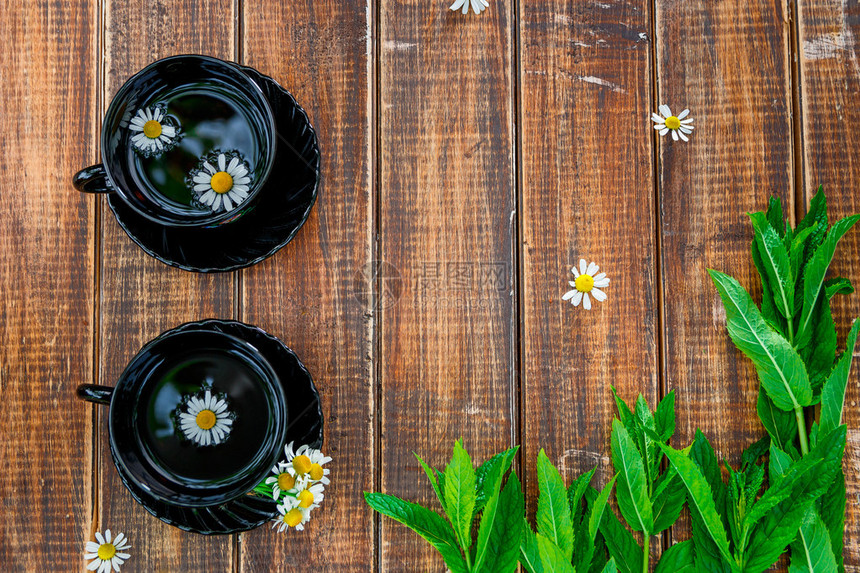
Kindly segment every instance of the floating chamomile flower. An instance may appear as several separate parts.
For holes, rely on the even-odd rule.
[[[582,301],[584,309],[591,310],[591,302],[589,294],[599,301],[604,301],[608,296],[600,289],[609,285],[610,279],[606,277],[606,273],[602,273],[596,274],[599,269],[598,265],[592,262],[587,265],[585,259],[580,260],[579,271],[575,266],[571,270],[575,277],[575,281],[569,281],[570,286],[575,287],[563,295],[562,300],[571,300],[572,306],[578,306]]]
[[[226,440],[232,429],[234,415],[228,409],[226,398],[219,398],[211,396],[211,392],[208,388],[203,397],[191,396],[184,399],[185,409],[178,414],[180,424],[184,437],[190,440],[199,446],[217,445]]]
[[[665,104],[659,106],[660,114],[652,113],[651,119],[654,123],[654,129],[658,131],[661,136],[663,136],[670,132],[674,141],[677,141],[680,137],[684,142],[689,141],[687,135],[691,134],[694,128],[692,118],[686,118],[690,114],[689,109],[684,109],[678,116],[673,115],[669,107]]]
[[[177,130],[174,126],[165,124],[165,112],[158,107],[139,109],[134,118],[130,119],[129,130],[135,133],[131,138],[132,144],[140,151],[146,153],[160,153],[170,148],[176,142]]]
[[[328,476],[330,470],[322,467],[333,458],[324,455],[320,450],[314,449],[306,445],[302,445],[294,453],[293,448],[293,441],[285,446],[286,463],[290,464],[289,471],[295,476],[303,476],[307,475],[311,481],[317,482],[318,481],[326,485],[330,483]]]
[[[231,211],[248,197],[251,180],[249,167],[240,159],[238,152],[218,153],[213,162],[217,162],[217,170],[208,159],[204,159],[199,168],[190,174],[190,183],[197,201],[211,208],[214,212],[225,211]]]
[[[277,510],[279,515],[274,518],[272,527],[282,533],[285,529],[293,528],[299,531],[304,530],[304,525],[309,521],[310,517],[311,509],[299,506],[294,498],[287,498],[284,504],[278,505]]]
[[[479,14],[485,10],[489,5],[488,0],[455,0],[453,4],[450,6],[450,10],[455,11],[462,9],[464,15],[468,13],[470,5],[475,14]]]
[[[124,534],[120,532],[114,539],[109,529],[104,532],[104,537],[101,532],[96,532],[95,536],[98,542],[88,541],[85,546],[84,560],[93,560],[86,566],[87,570],[94,571],[98,573],[106,573],[112,570],[116,572],[120,572],[120,567],[130,556],[130,554],[122,552],[130,547]]]
[[[298,488],[303,488],[307,480],[307,476],[300,476],[298,477],[289,471],[293,468],[290,462],[280,462],[272,468],[273,475],[265,479],[265,484],[270,485],[272,489],[272,498],[277,501],[282,495],[291,492],[298,491]]]

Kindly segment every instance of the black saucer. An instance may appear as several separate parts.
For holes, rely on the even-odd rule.
[[[184,324],[161,335],[190,330],[204,330],[220,332],[235,336],[255,346],[274,369],[283,385],[286,396],[289,420],[287,432],[287,443],[294,442],[294,447],[305,444],[317,449],[321,447],[323,436],[323,421],[319,395],[307,370],[295,354],[278,339],[259,328],[238,322],[214,319]],[[253,529],[271,520],[277,514],[276,503],[270,498],[247,495],[219,506],[191,508],[166,504],[152,497],[145,489],[138,486],[125,474],[121,464],[115,463],[121,479],[131,494],[148,512],[165,522],[183,530],[203,534],[226,534]],[[111,450],[112,455],[116,461],[116,454]]]
[[[316,134],[305,112],[290,94],[272,79],[248,67],[240,66],[261,88],[272,107],[278,137],[275,164],[254,208],[237,221],[217,228],[189,228],[160,226],[143,217],[132,209],[115,193],[108,194],[108,202],[119,224],[132,240],[148,254],[169,265],[186,270],[204,273],[230,271],[253,265],[272,255],[291,240],[306,221],[317,196],[320,156]]]

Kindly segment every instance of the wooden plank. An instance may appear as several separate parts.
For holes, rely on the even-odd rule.
[[[14,49],[4,49],[0,55],[0,116],[9,130],[0,171],[4,192],[0,206],[0,284],[3,288],[0,305],[0,411],[4,426],[0,449],[5,475],[0,486],[0,562],[9,570],[38,570],[48,563],[51,570],[80,570],[84,545],[91,535],[92,473],[92,417],[90,407],[74,397],[76,384],[93,381],[93,312],[95,205],[93,197],[80,195],[69,183],[75,171],[96,161],[97,43],[97,12],[94,6],[83,10],[66,2],[7,3],[2,9],[3,35]]]
[[[597,483],[604,484],[613,474],[609,458],[611,420],[617,414],[610,384],[631,405],[640,392],[655,408],[659,389],[657,348],[658,324],[655,214],[651,130],[648,120],[651,103],[650,7],[648,1],[580,2],[522,0],[520,12],[522,173],[523,349],[523,436],[529,506],[534,511],[537,495],[534,462],[541,447],[559,467],[566,482],[598,465]],[[605,302],[594,302],[590,311],[561,300],[581,258],[596,262],[610,279]]]
[[[143,344],[163,331],[187,321],[210,317],[232,318],[234,305],[234,282],[232,274],[202,275],[170,268],[145,254],[121,230],[107,205],[103,203],[102,212],[100,376],[102,384],[113,385],[127,363]],[[228,59],[234,56],[234,29],[236,17],[232,1],[202,2],[191,0],[169,0],[154,4],[137,0],[123,3],[106,3],[104,17],[105,105],[128,77],[156,59],[179,53],[202,53]],[[99,528],[126,532],[135,551],[123,571],[228,571],[233,569],[233,542],[231,536],[209,538],[180,531],[149,515],[125,490],[112,464],[108,447],[106,411],[102,410],[97,430],[100,443],[98,505]]]
[[[434,466],[448,462],[455,439],[462,437],[475,462],[517,443],[515,351],[515,267],[512,247],[515,224],[513,69],[513,8],[510,2],[496,1],[481,15],[450,12],[441,3],[382,1],[380,9],[380,255],[400,276],[401,295],[383,305],[380,329],[380,466],[382,491],[439,508],[430,487],[412,453],[416,452]],[[417,535],[388,519],[380,520],[380,570],[385,571],[443,571],[442,561]]]
[[[804,191],[801,212],[805,213],[810,199],[819,184],[823,184],[827,195],[831,222],[860,211],[860,161],[856,152],[860,146],[860,44],[860,7],[857,3],[832,0],[800,0],[798,4],[798,43],[802,108],[803,174]],[[855,363],[848,387],[844,420],[848,426],[848,442],[843,466],[846,472],[847,504],[845,548],[844,554],[846,571],[860,572],[860,409],[856,406],[860,400],[860,374],[855,351]],[[841,241],[832,268],[834,273],[851,279],[855,285],[860,284],[860,232],[853,230]],[[832,303],[838,329],[840,350],[852,321],[860,315],[860,294],[834,298]]]
[[[357,294],[370,292],[372,276],[361,272],[372,258],[373,233],[372,166],[372,61],[371,7],[365,3],[336,1],[282,2],[275,0],[245,0],[243,62],[272,77],[293,93],[308,113],[319,137],[322,154],[320,195],[309,219],[293,242],[269,260],[244,272],[243,319],[269,330],[297,352],[312,374],[321,393],[325,423],[324,453],[333,456],[331,480],[323,506],[315,512],[306,532],[277,533],[265,527],[242,536],[240,563],[241,571],[370,571],[374,565],[374,519],[361,494],[374,489],[374,390],[372,329],[375,317]]]
[[[724,308],[705,270],[710,267],[733,275],[760,300],[760,286],[750,255],[751,227],[746,213],[765,209],[770,193],[793,205],[793,183],[788,13],[785,2],[778,0],[734,0],[723,2],[657,0],[656,12],[659,100],[676,112],[689,108],[697,126],[688,143],[661,138],[659,148],[659,179],[662,219],[662,287],[664,295],[664,365],[667,389],[677,389],[678,421],[676,446],[689,443],[697,427],[702,429],[721,456],[737,466],[742,449],[764,434],[755,412],[758,384],[752,363],[736,349],[726,333]],[[686,527],[679,527],[676,536],[687,537]]]

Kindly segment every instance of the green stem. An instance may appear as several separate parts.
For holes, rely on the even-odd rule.
[[[650,543],[650,537],[647,532],[644,532],[643,537],[643,558],[642,573],[649,573],[649,563],[650,551],[649,547]]]
[[[797,406],[794,408],[797,421],[800,446],[802,455],[808,455],[809,449],[805,419],[802,406]]]
[[[793,345],[794,341],[794,335],[793,318],[788,318],[787,321],[788,332],[789,336],[788,338],[790,343]]]

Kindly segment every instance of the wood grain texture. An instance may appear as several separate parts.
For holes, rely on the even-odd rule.
[[[293,242],[270,259],[244,273],[243,319],[269,330],[296,351],[310,371],[321,394],[325,424],[324,453],[333,457],[331,479],[322,508],[315,510],[305,532],[276,533],[267,527],[242,535],[240,571],[371,571],[374,563],[374,530],[372,513],[364,503],[362,492],[374,490],[374,392],[372,327],[375,319],[359,294],[370,293],[372,276],[362,273],[372,256],[373,220],[371,176],[372,116],[371,8],[366,3],[337,1],[287,2],[248,0],[244,1],[244,63],[272,77],[291,92],[305,108],[317,132],[322,153],[320,193],[310,218]]]
[[[659,101],[677,112],[689,107],[696,127],[688,143],[674,142],[667,136],[659,140],[659,183],[662,218],[662,287],[664,294],[664,367],[667,389],[677,389],[678,418],[676,448],[690,442],[696,428],[702,428],[719,455],[737,466],[741,451],[764,434],[755,409],[759,384],[752,363],[735,348],[726,331],[725,310],[705,269],[711,268],[732,274],[760,300],[761,287],[750,254],[752,229],[746,213],[766,209],[768,196],[774,194],[793,206],[793,184],[788,14],[785,3],[778,0],[734,0],[725,2],[658,0],[656,14]],[[688,537],[686,524],[676,528],[676,537]]]
[[[0,117],[7,130],[0,176],[3,199],[0,204],[0,413],[3,424],[0,457],[3,461],[4,478],[0,484],[0,561],[6,570],[80,570],[83,546],[91,536],[92,478],[92,417],[90,407],[75,398],[75,386],[93,380],[93,303],[95,247],[95,207],[91,197],[80,194],[71,186],[71,174],[96,160],[96,53],[97,39],[97,11],[54,2],[6,3],[0,10],[0,27],[8,47],[0,51]]]
[[[818,185],[825,185],[831,222],[860,211],[860,157],[856,151],[860,146],[860,7],[857,3],[835,0],[798,1],[798,22],[803,154],[804,212]],[[860,572],[860,407],[860,364],[857,359],[860,354],[855,348],[855,361],[849,381],[843,420],[848,424],[848,439],[844,464],[847,493],[845,549],[844,553],[846,572]],[[848,233],[840,243],[831,269],[833,274],[848,277],[856,287],[860,282],[860,233],[856,229]],[[860,294],[836,297],[832,302],[841,350],[848,330],[853,320],[860,316]]]
[[[517,442],[515,352],[515,264],[512,245],[515,226],[514,126],[512,65],[513,5],[495,0],[481,16],[448,11],[443,3],[429,4],[425,0],[381,2],[379,47],[380,213],[381,258],[396,269],[402,281],[400,296],[382,308],[380,331],[381,422],[380,449],[381,491],[438,508],[433,493],[412,453],[417,452],[432,465],[443,466],[450,459],[454,441],[462,436],[475,463]],[[444,571],[441,559],[414,533],[386,518],[380,521],[380,571]]]
[[[611,421],[616,414],[611,384],[631,406],[640,392],[654,409],[658,396],[656,244],[652,144],[648,119],[651,101],[650,3],[638,0],[570,3],[523,0],[520,7],[523,309],[523,442],[530,512],[536,507],[535,458],[542,447],[567,481],[598,465],[596,484],[602,486],[614,474],[609,459]],[[605,302],[594,302],[591,311],[562,300],[581,258],[597,263],[610,279]]]
[[[232,318],[234,310],[234,280],[231,274],[201,275],[170,268],[145,254],[121,231],[105,201],[102,208],[100,379],[102,384],[113,385],[128,362],[145,343],[162,332],[184,322],[206,318]],[[174,0],[153,2],[139,1],[106,4],[104,26],[105,106],[128,77],[156,59],[180,53],[201,53],[228,59],[234,57],[235,13],[231,0],[196,2],[192,0]],[[231,537],[205,537],[180,531],[149,515],[125,490],[112,463],[108,447],[107,411],[102,408],[98,427],[99,451],[98,527],[126,532],[135,551],[122,571],[156,572],[161,571],[231,571],[233,567],[233,541]]]

